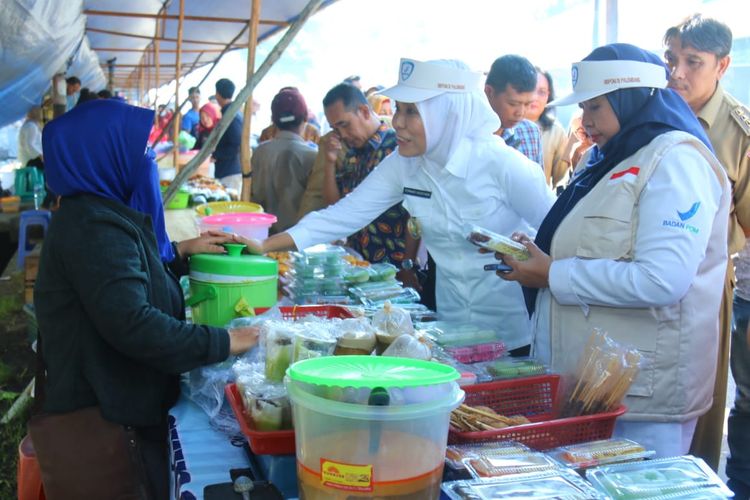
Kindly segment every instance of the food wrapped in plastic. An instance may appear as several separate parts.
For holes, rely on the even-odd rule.
[[[346,283],[351,285],[364,283],[369,281],[370,275],[367,268],[358,266],[350,266],[346,268],[343,273],[343,278]]]
[[[512,475],[490,479],[463,481],[456,481],[443,483],[442,490],[451,500],[492,500],[510,498],[532,500],[607,500],[606,496],[600,493],[578,475],[570,470],[556,470]]]
[[[684,456],[620,464],[606,465],[586,470],[586,478],[599,490],[615,500],[623,500],[647,498],[713,498],[717,494],[723,494],[725,498],[730,497],[732,493],[714,471],[710,469],[704,461],[692,456]]]
[[[531,449],[521,443],[513,441],[497,441],[493,442],[487,442],[456,444],[447,446],[446,451],[446,461],[453,469],[465,469],[463,459],[477,457],[482,453],[488,451],[497,454],[498,456],[507,455],[516,455],[531,452]]]
[[[467,225],[464,229],[467,240],[476,245],[493,251],[512,256],[518,260],[527,260],[530,256],[528,249],[522,244],[511,239],[505,236],[500,235],[484,228],[474,225]]]
[[[410,335],[414,335],[414,330],[409,313],[402,309],[392,306],[390,302],[386,301],[382,309],[376,312],[372,319],[372,325],[376,332],[378,354],[380,354],[398,337],[405,334]]]
[[[264,335],[266,355],[265,364],[265,375],[268,381],[273,382],[281,382],[292,359],[293,349],[293,343],[295,335],[301,328],[298,324],[285,321],[271,321],[264,323],[260,334]]]
[[[499,342],[485,343],[459,347],[445,347],[445,351],[455,359],[460,362],[469,364],[473,363],[491,361],[501,356],[506,353],[506,348],[504,342],[498,341]]]
[[[480,344],[494,343],[500,341],[500,333],[492,326],[477,323],[463,322],[439,321],[418,324],[418,328],[434,339],[436,343],[446,348],[455,347],[462,347]]]
[[[330,333],[330,329],[319,325],[309,324],[308,326],[296,332],[294,337],[292,362],[296,362],[301,360],[332,355],[338,340]]]
[[[291,408],[285,385],[266,382],[245,388],[243,395],[247,415],[256,429],[262,431],[273,431],[292,428]]]
[[[430,348],[413,335],[405,334],[398,337],[392,342],[391,342],[381,355],[386,356],[420,359],[428,361],[432,358]]]
[[[369,319],[362,317],[357,318],[347,318],[338,323],[337,327],[339,331],[337,343],[334,351],[334,355],[367,355],[371,354],[375,347],[376,341],[376,333],[374,329],[371,325]]]
[[[373,282],[379,282],[395,280],[398,269],[393,264],[387,263],[378,263],[376,264],[372,264],[367,270],[369,276],[369,280]]]
[[[507,357],[487,363],[486,368],[489,375],[494,379],[507,379],[547,374],[549,370],[541,363],[534,358],[528,357]]]
[[[653,457],[655,451],[648,451],[641,445],[629,439],[613,438],[564,446],[547,452],[563,464],[579,469],[615,463],[637,461]]]
[[[477,456],[468,458],[464,460],[465,466],[474,478],[489,478],[508,475],[549,470],[559,469],[562,465],[543,453],[535,452],[527,452],[522,454],[512,455],[508,455],[491,450],[487,450],[482,452],[477,453]]]

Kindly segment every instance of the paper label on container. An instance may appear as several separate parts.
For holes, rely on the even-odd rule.
[[[359,465],[336,462],[322,458],[320,459],[321,481],[323,486],[348,491],[369,492],[373,492],[373,465]]]

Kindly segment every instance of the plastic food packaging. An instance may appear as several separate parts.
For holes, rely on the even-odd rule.
[[[561,465],[553,459],[542,453],[529,452],[516,455],[507,455],[500,453],[496,453],[491,450],[480,452],[474,457],[466,458],[464,461],[465,466],[476,479],[487,478],[531,472],[559,469]]]
[[[494,328],[484,325],[472,323],[440,321],[419,324],[419,328],[434,339],[437,344],[446,348],[471,346],[480,344],[494,343],[500,341],[500,335]]]
[[[494,379],[507,379],[531,376],[540,375],[548,373],[548,369],[534,358],[527,357],[507,358],[499,359],[487,364],[486,369],[489,375]]]
[[[644,447],[632,440],[612,438],[614,439],[601,440],[560,447],[549,452],[557,460],[570,467],[580,469],[615,463],[636,461],[653,457],[655,451],[647,451]]]
[[[637,349],[623,346],[608,337],[606,333],[595,329],[591,335],[582,353],[576,372],[572,378],[575,384],[562,410],[562,416],[567,417],[603,413],[611,411],[619,406],[637,375],[640,369],[641,355]]]
[[[396,338],[404,334],[413,335],[414,330],[409,313],[403,310],[393,306],[387,300],[382,309],[375,313],[372,319],[372,325],[376,332],[378,354],[382,353]]]
[[[376,341],[376,334],[368,319],[364,318],[349,318],[341,321],[338,325],[339,334],[336,346],[334,351],[334,355],[367,355],[371,354],[375,347]]]
[[[273,382],[279,382],[283,381],[284,375],[292,360],[293,348],[293,343],[295,335],[299,330],[299,326],[291,322],[279,321],[269,321],[264,324],[262,328],[262,334],[265,334],[265,346],[266,350],[265,371],[265,375],[268,381]]]
[[[475,344],[477,345],[458,347],[445,347],[445,351],[458,361],[462,363],[471,363],[488,361],[493,360],[505,354],[506,350],[505,346],[503,342],[492,342],[494,343]]]
[[[604,500],[608,497],[601,494],[574,472],[567,470],[555,470],[542,472],[513,475],[490,479],[465,481],[458,481],[443,483],[442,490],[451,500],[493,500],[501,498],[512,498],[528,500],[556,499],[561,500]]]
[[[427,361],[431,360],[431,352],[428,346],[412,335],[405,334],[396,338],[384,351],[381,355],[386,356],[420,359]]]
[[[449,445],[446,449],[446,461],[453,469],[465,469],[463,459],[476,457],[483,452],[488,451],[499,456],[506,455],[516,455],[526,453],[532,451],[528,447],[520,443],[512,441],[501,441],[497,442],[490,442]]]
[[[366,269],[369,275],[369,280],[373,282],[391,281],[395,280],[398,269],[393,265],[389,263],[378,263],[373,265]]]
[[[246,413],[257,430],[264,431],[273,431],[292,428],[291,407],[285,386],[281,384],[275,384],[266,382],[254,386],[246,387],[243,393],[243,402],[245,402]]]
[[[723,494],[725,498],[732,496],[732,492],[728,489],[717,475],[701,459],[691,456],[686,456],[629,463],[602,466],[586,470],[586,478],[601,492],[616,500],[656,498],[718,498]]]
[[[522,244],[511,239],[475,225],[467,225],[464,229],[468,241],[480,247],[486,248],[500,253],[512,256],[518,260],[527,260],[530,256],[527,248]]]
[[[301,360],[332,355],[336,345],[337,341],[329,332],[326,328],[318,327],[316,328],[308,327],[303,330],[296,332],[293,344],[293,349],[292,362],[296,362]]]

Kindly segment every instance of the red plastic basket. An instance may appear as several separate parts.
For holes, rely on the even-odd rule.
[[[449,443],[460,443],[505,440],[512,440],[521,442],[537,450],[546,450],[560,446],[595,440],[611,438],[616,418],[626,412],[627,408],[623,404],[612,412],[583,416],[554,419],[559,381],[559,375],[542,375],[473,385],[461,387],[466,393],[465,404],[472,406],[486,406],[500,414],[508,416],[525,415],[532,423],[495,430],[471,432],[463,432],[451,427],[449,431]]]
[[[233,383],[225,386],[226,397],[239,423],[241,431],[245,435],[252,450],[255,454],[268,455],[283,455],[296,454],[294,430],[266,431],[260,431],[256,429],[245,410],[243,401],[235,384]],[[279,308],[284,319],[289,320],[300,319],[311,315],[326,318],[349,318],[353,315],[344,307],[333,305],[302,305],[298,306],[285,306]],[[268,309],[257,308],[256,312],[260,314]]]

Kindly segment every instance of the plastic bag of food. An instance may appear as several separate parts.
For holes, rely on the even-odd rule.
[[[247,415],[257,430],[264,431],[273,431],[292,428],[291,408],[285,385],[266,382],[246,388],[243,394],[243,400],[246,404],[245,409]]]
[[[393,307],[389,301],[386,301],[382,309],[376,312],[372,319],[372,325],[376,331],[378,355],[380,354],[398,337],[405,334],[410,335],[414,335],[414,330],[409,313],[397,307]]]
[[[332,355],[337,342],[336,338],[332,335],[329,327],[315,324],[316,323],[309,323],[303,328],[297,331],[294,338],[292,362],[296,362],[301,360]]]
[[[371,324],[369,319],[362,317],[357,318],[350,318],[344,319],[337,324],[337,343],[334,352],[335,355],[367,355],[371,354],[375,347],[376,341],[376,333]]]
[[[381,355],[386,356],[419,359],[428,361],[432,358],[430,348],[425,344],[412,335],[405,334],[396,338],[384,351]]]
[[[263,324],[261,333],[264,338],[265,350],[265,375],[269,382],[282,382],[286,371],[292,360],[293,348],[293,343],[295,335],[299,330],[300,326],[292,322],[284,321],[268,321]]]
[[[372,265],[366,269],[369,275],[369,280],[375,282],[380,282],[384,281],[395,280],[398,269],[393,264],[387,263],[377,263]]]

